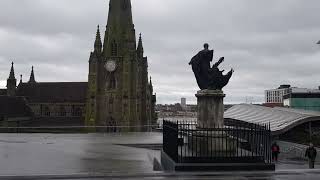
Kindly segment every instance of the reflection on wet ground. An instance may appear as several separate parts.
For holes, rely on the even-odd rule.
[[[51,134],[0,134],[0,174],[4,175],[23,175],[46,174],[64,174],[87,173],[98,173],[141,172],[153,172],[153,164],[150,157],[156,155],[158,152],[148,149],[117,145],[115,144],[145,144],[162,143],[162,136],[158,133],[129,133],[127,134]]]
[[[162,138],[162,133],[124,133],[120,134],[0,134],[0,179],[22,179],[35,177],[36,179],[104,179],[113,177],[113,179],[141,179],[145,178],[150,179],[320,179],[320,171],[316,170],[312,171],[307,170],[307,162],[282,159],[277,165],[277,169],[276,173],[220,173],[215,174],[209,173],[166,173],[153,171],[153,161],[154,157],[159,157],[159,148],[161,148]],[[300,169],[298,170],[289,170],[291,169]]]

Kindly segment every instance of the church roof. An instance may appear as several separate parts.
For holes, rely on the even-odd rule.
[[[48,82],[46,83],[23,83],[18,86],[17,91],[17,96],[22,96],[26,97],[27,101],[30,103],[86,103],[87,87],[88,83],[86,82]]]
[[[270,127],[273,134],[281,134],[295,127],[310,121],[320,121],[320,112],[286,108],[277,107],[273,108],[261,106],[244,104],[235,105],[226,111],[224,115],[225,118],[233,119],[250,123],[261,124],[269,124],[270,122]]]
[[[10,118],[19,117],[31,117],[33,114],[31,109],[27,104],[24,98],[22,97],[1,96],[0,96],[0,116],[5,116]]]

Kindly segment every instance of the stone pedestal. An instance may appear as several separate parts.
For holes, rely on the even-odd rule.
[[[198,115],[197,128],[201,134],[201,129],[204,128],[208,129],[213,128],[224,128],[224,105],[223,101],[225,94],[220,90],[202,90],[197,92],[196,96],[198,105]],[[221,156],[229,155],[234,153],[236,148],[235,141],[229,138],[224,131],[213,130],[209,133],[205,130],[203,135],[192,139],[189,138],[189,142],[193,142],[191,144],[193,150],[201,154],[210,153],[208,154],[213,154],[218,157]]]
[[[220,90],[200,90],[202,91],[198,91],[196,95],[197,99],[198,109],[198,124],[200,127],[203,126],[207,128],[222,127],[224,126],[224,105],[223,100],[225,96],[225,94]]]
[[[223,157],[232,156],[236,151],[237,146],[237,142],[233,139],[230,138],[226,136],[225,132],[216,133],[218,132],[202,133],[197,133],[197,136],[189,137],[188,138],[188,145],[190,150],[191,148],[193,152],[199,154],[197,155],[206,156]]]

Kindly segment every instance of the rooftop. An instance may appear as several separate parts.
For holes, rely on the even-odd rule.
[[[320,112],[294,109],[278,107],[272,108],[262,106],[245,104],[239,104],[241,105],[236,105],[232,107],[225,112],[225,118],[229,118],[251,123],[260,124],[270,124],[273,134],[281,134],[297,126],[307,122],[314,121],[320,121]]]
[[[31,103],[61,103],[65,102],[80,103],[85,103],[86,99],[87,85],[89,84],[86,82],[46,82],[42,83],[25,83],[19,84],[19,85],[17,89],[17,96],[22,96],[26,97],[28,102]]]

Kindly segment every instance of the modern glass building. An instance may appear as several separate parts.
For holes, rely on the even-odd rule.
[[[289,108],[299,109],[316,111],[320,111],[320,90],[318,89],[310,89],[296,88],[292,88],[291,90],[290,88],[290,93],[283,96],[283,103],[285,107],[291,107]]]

